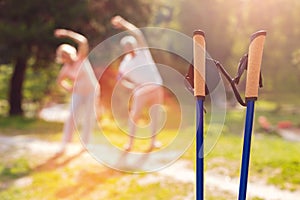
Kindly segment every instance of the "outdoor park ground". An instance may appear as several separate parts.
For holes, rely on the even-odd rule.
[[[120,172],[109,168],[97,162],[88,152],[82,151],[77,137],[63,156],[54,157],[60,141],[63,124],[58,122],[47,122],[42,119],[14,117],[0,117],[0,199],[6,200],[25,199],[35,200],[73,199],[138,200],[142,199],[149,200],[194,200],[194,158],[195,152],[193,146],[189,148],[183,156],[172,165],[160,171],[152,173],[134,174]],[[267,133],[260,129],[256,119],[263,114],[274,124],[282,120],[290,120],[297,128],[300,124],[298,116],[300,115],[298,99],[289,98],[289,103],[271,101],[272,97],[257,101],[256,115],[252,145],[251,160],[249,176],[248,199],[256,200],[271,199],[296,200],[300,195],[300,142],[285,140],[275,132]],[[237,195],[244,121],[245,109],[240,108],[228,110],[224,129],[215,147],[205,158],[205,177],[206,199],[211,200],[215,199],[220,200],[236,199]],[[174,136],[174,130],[167,130],[162,141]],[[118,133],[110,126],[112,138],[118,138]]]

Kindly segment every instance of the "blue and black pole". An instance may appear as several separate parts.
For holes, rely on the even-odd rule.
[[[196,98],[196,200],[203,200],[204,198],[204,140],[204,106],[203,106],[205,98],[205,35],[203,31],[199,30],[194,32],[193,39],[194,64],[194,95]]]
[[[244,135],[244,141],[243,148],[241,170],[240,179],[239,196],[238,200],[246,200],[247,189],[248,175],[250,155],[251,145],[252,125],[253,127],[254,109],[255,102],[258,97],[258,92],[260,75],[260,71],[263,52],[264,43],[266,35],[266,31],[259,31],[251,35],[251,40],[249,48],[248,63],[246,85],[246,89],[245,94],[247,107],[246,114],[245,126]]]

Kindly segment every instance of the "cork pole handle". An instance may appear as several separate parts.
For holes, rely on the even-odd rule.
[[[206,56],[205,45],[205,35],[203,31],[199,30],[195,31],[194,30],[193,40],[194,60],[194,96],[204,98],[205,96],[205,60]]]
[[[247,75],[246,84],[246,89],[245,94],[246,100],[252,99],[256,100],[258,96],[259,81],[263,51],[266,34],[266,31],[261,31],[255,32],[255,33],[251,35],[251,40],[249,48],[248,63]]]

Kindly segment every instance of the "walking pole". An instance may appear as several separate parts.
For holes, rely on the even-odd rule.
[[[194,95],[196,98],[196,200],[204,200],[204,153],[203,132],[204,124],[203,126],[204,118],[203,120],[204,114],[203,105],[205,98],[205,35],[203,31],[199,30],[194,32],[193,39],[194,64]]]
[[[246,89],[245,94],[247,106],[246,115],[245,127],[244,134],[244,140],[242,158],[241,170],[240,179],[239,196],[238,200],[245,200],[246,198],[247,187],[249,164],[251,144],[251,138],[253,122],[254,110],[254,104],[257,99],[258,95],[259,82],[260,76],[260,70],[262,58],[264,43],[266,35],[266,31],[259,31],[253,34],[252,33],[249,49],[248,65],[246,83]]]

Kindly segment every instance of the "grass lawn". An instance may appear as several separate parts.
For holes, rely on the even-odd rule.
[[[261,181],[275,185],[281,189],[300,190],[300,162],[299,158],[300,152],[299,143],[288,142],[283,140],[277,136],[258,135],[254,135],[252,142],[252,147],[250,164],[249,177],[250,181]],[[231,135],[222,135],[214,149],[207,157],[206,162],[206,170],[216,170],[216,172],[222,173],[233,178],[239,177],[241,160],[242,143],[241,137],[235,135]]]
[[[194,189],[193,183],[183,183],[171,178],[161,177],[155,173],[150,173],[160,181],[151,181],[147,174],[132,174],[119,172],[108,168],[98,163],[86,154],[72,157],[64,156],[56,160],[51,160],[38,169],[32,162],[36,164],[38,159],[44,160],[51,157],[51,155],[40,155],[40,157],[33,157],[25,152],[16,155],[13,148],[8,151],[1,151],[0,156],[0,199],[8,200],[21,199],[44,199],[48,200],[61,199],[102,199],[123,200],[127,199],[138,200],[193,199]],[[260,181],[293,191],[300,190],[300,153],[299,142],[287,142],[275,134],[260,133],[259,128],[256,124],[252,144],[251,161],[249,175],[250,181]],[[240,162],[242,146],[242,132],[244,124],[244,109],[228,111],[225,125],[222,133],[212,151],[206,156],[205,165],[206,170],[210,170],[235,178],[239,177]],[[61,137],[62,123],[51,123],[40,120],[19,118],[0,118],[0,135],[24,135],[50,141],[59,141]],[[283,119],[290,119],[296,124],[298,123],[293,112],[287,111],[282,113],[276,104],[266,101],[262,101],[256,105],[256,117],[263,114],[268,117],[272,123]],[[210,200],[217,199],[236,199],[232,195],[206,187],[206,198]],[[195,150],[192,145],[180,159],[194,163]],[[173,130],[169,130],[160,137],[161,141],[173,140],[176,134]],[[119,142],[120,138],[114,133],[110,135],[110,139],[118,145],[123,145],[125,141]],[[137,150],[144,148],[145,142],[137,143]]]
[[[266,133],[261,130],[257,122],[257,118],[262,115],[267,117],[270,122],[275,126],[278,121],[287,120],[291,121],[295,127],[299,126],[298,109],[299,102],[296,103],[295,97],[289,99],[295,104],[290,104],[283,102],[274,102],[261,100],[256,102],[256,108],[254,124],[254,130],[255,134],[252,137],[252,144],[250,166],[249,175],[250,181],[262,181],[276,186],[282,189],[287,189],[292,191],[296,190],[300,190],[300,161],[299,157],[300,153],[299,142],[285,141],[274,132],[272,133]],[[232,177],[239,177],[242,147],[245,110],[232,110],[228,112],[224,129],[224,132],[219,139],[217,144],[211,153],[207,157],[207,169],[215,169]]]
[[[52,122],[47,122],[43,120],[32,118],[26,118],[15,116],[17,117],[0,117],[0,133],[3,135],[11,136],[18,135],[24,135],[31,136],[37,138],[53,141],[59,140],[61,136],[61,132],[63,128],[63,124],[62,123]]]

